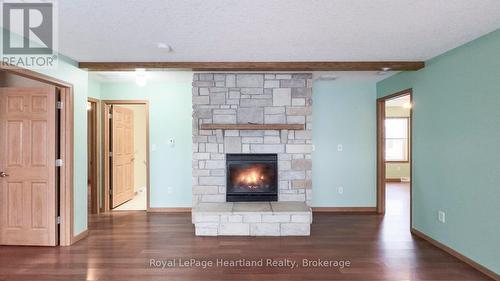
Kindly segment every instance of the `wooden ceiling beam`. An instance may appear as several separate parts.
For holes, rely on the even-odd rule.
[[[378,71],[387,68],[393,71],[414,71],[424,68],[425,63],[421,61],[373,61],[361,62],[347,61],[343,62],[323,61],[316,61],[312,62],[80,62],[78,67],[92,71],[128,71],[143,68],[149,70],[167,69],[172,70],[207,71]]]

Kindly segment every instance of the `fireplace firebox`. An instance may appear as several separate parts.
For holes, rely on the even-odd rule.
[[[226,169],[227,179],[226,202],[244,202],[267,201],[277,201],[278,178],[277,171],[277,154],[226,154]]]

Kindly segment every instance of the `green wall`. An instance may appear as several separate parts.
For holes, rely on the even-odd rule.
[[[88,97],[94,98],[97,99],[101,99],[101,84],[98,80],[94,79],[91,75],[89,75],[88,82]]]
[[[500,29],[492,33],[428,61],[425,68],[416,72],[401,73],[378,83],[377,88],[378,96],[384,96],[408,88],[413,88],[414,95],[413,136],[413,177],[413,227],[495,272],[500,273],[500,137]],[[437,219],[438,210],[446,211],[446,224],[441,224]]]
[[[316,207],[376,207],[376,201],[376,90],[374,82],[350,82],[339,80],[332,81],[315,81],[313,85],[313,142],[316,147],[312,157],[313,161],[313,196],[312,205]],[[337,148],[338,143],[343,145],[343,151],[339,152]],[[343,194],[338,193],[338,186],[343,186]]]
[[[151,184],[150,207],[154,208],[169,207],[191,207],[192,186],[191,181],[192,119],[192,105],[191,101],[192,81],[192,72],[169,72],[161,82],[149,82],[145,87],[139,87],[133,82],[106,82],[100,84],[100,97],[104,100],[149,100],[150,110],[150,180]],[[170,138],[175,138],[175,146],[171,147],[168,142]]]

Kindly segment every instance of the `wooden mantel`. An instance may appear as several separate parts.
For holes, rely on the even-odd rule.
[[[219,129],[226,130],[305,130],[305,124],[201,124],[199,129],[206,130],[215,130]]]

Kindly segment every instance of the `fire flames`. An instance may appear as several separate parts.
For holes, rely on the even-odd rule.
[[[266,178],[262,172],[261,168],[257,167],[253,167],[253,168],[246,169],[241,171],[239,176],[238,177],[238,185],[244,185],[248,187],[249,188],[254,189],[258,188],[262,186]]]

